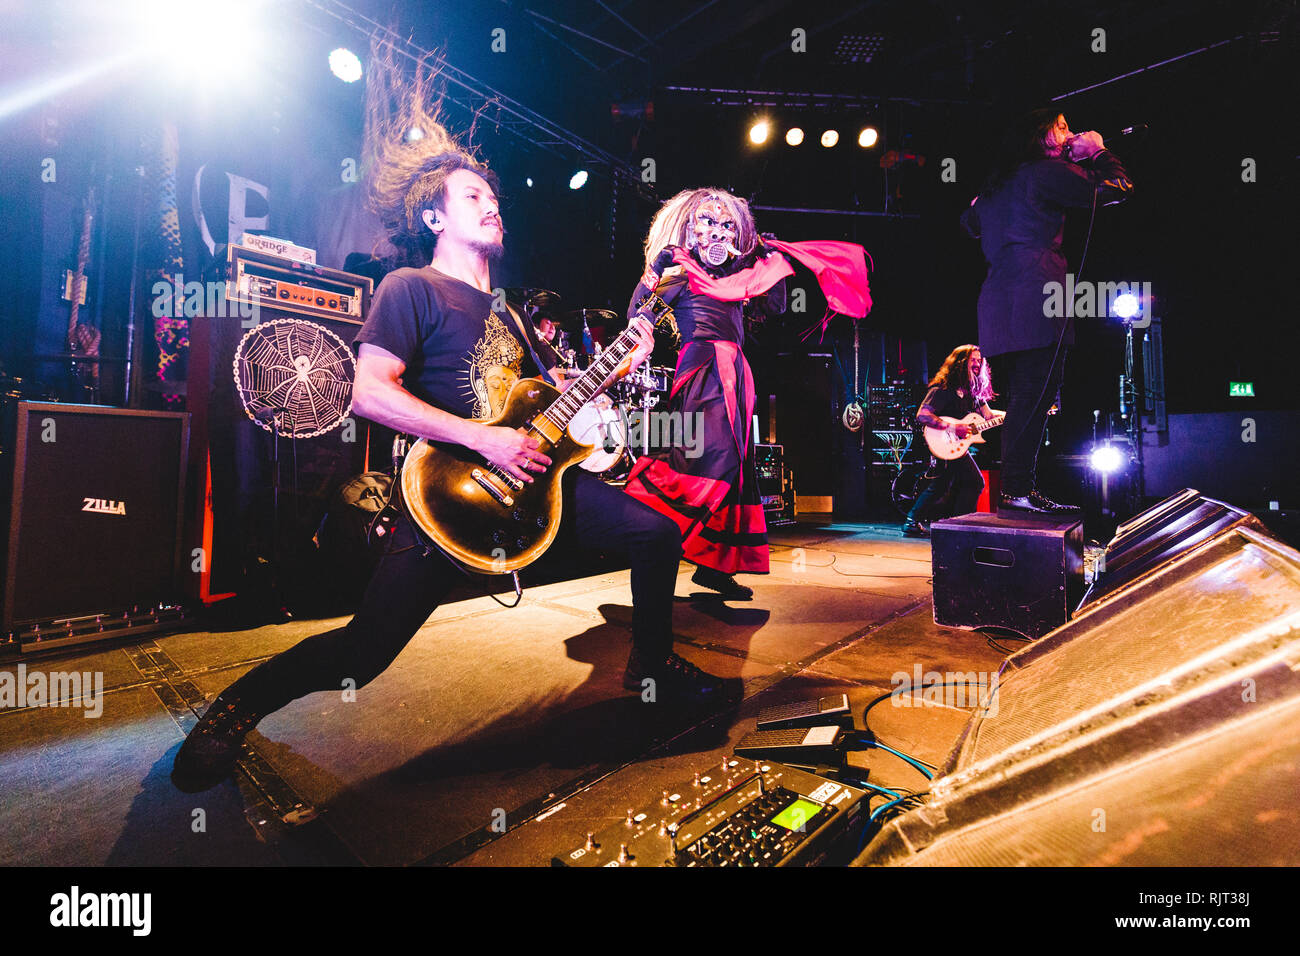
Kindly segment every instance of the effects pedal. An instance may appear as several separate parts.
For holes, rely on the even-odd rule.
[[[779,760],[804,765],[812,765],[837,763],[839,759],[835,749],[843,734],[842,728],[835,725],[757,731],[744,735],[734,749],[738,755],[759,759]]]
[[[816,699],[810,699],[767,707],[760,711],[757,717],[757,729],[761,731],[782,728],[818,726],[838,724],[848,730],[852,725],[852,716],[847,694],[842,694]]]
[[[552,857],[552,865],[583,867],[671,866],[686,867],[772,867],[817,865],[860,820],[867,805],[867,791],[778,764],[731,757],[662,793],[662,797],[637,810],[628,808],[625,820],[597,833],[589,833],[585,842]]]

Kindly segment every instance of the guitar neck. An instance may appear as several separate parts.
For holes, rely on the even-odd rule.
[[[574,415],[599,392],[601,387],[636,345],[636,335],[630,328],[623,331],[610,346],[602,351],[600,355],[579,378],[575,380],[543,414],[560,428],[566,428]]]
[[[975,424],[974,429],[977,433],[981,433],[986,430],[1002,424],[1005,418],[1005,414],[986,420]]]

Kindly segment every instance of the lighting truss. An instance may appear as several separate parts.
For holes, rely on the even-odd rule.
[[[490,116],[493,124],[538,148],[571,161],[576,159],[579,165],[613,180],[616,187],[629,187],[644,199],[655,200],[653,188],[642,181],[639,172],[626,162],[454,66],[445,59],[353,9],[339,0],[301,0],[306,4],[332,17],[366,37],[377,36],[392,44],[394,51],[416,63],[426,58],[436,67],[444,88],[444,99],[475,116]]]

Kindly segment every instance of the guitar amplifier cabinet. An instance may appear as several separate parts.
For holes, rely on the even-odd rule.
[[[1029,514],[1013,517],[975,513],[934,522],[931,526],[934,620],[941,625],[969,628],[992,626],[1007,628],[1035,639],[1067,621],[1084,590],[1082,521],[1080,517],[1050,518]]]
[[[18,411],[4,594],[3,627],[6,632],[34,623],[125,611],[172,602],[180,597],[181,532],[184,497],[184,471],[189,435],[189,414],[118,409],[99,406],[20,401]]]
[[[768,527],[776,527],[794,524],[794,494],[789,471],[784,465],[784,446],[776,444],[756,444],[754,448],[756,470],[761,501]]]
[[[189,467],[197,487],[207,492],[195,497],[190,538],[208,552],[207,568],[195,583],[194,596],[206,602],[233,593],[260,601],[278,587],[291,606],[301,610],[330,589],[314,538],[334,493],[346,482],[369,470],[372,447],[379,450],[375,460],[386,463],[391,434],[350,413],[342,422],[295,438],[292,429],[253,420],[236,390],[235,359],[246,336],[262,327],[297,328],[283,339],[304,358],[320,356],[331,373],[325,381],[306,375],[322,409],[336,369],[344,374],[350,404],[352,365],[337,361],[335,349],[354,355],[352,343],[365,318],[371,295],[371,279],[232,245],[228,250],[228,301],[258,304],[256,318],[199,315],[190,320],[189,408],[194,414],[195,445]],[[309,390],[281,385],[273,394],[297,400]],[[267,338],[281,341],[280,333],[267,332]],[[257,353],[260,364],[269,365],[264,353]]]

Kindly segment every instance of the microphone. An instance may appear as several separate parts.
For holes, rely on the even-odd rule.
[[[273,421],[278,414],[288,410],[284,407],[280,407],[268,406],[258,410],[254,414],[254,418],[258,421],[265,423],[269,423]]]

